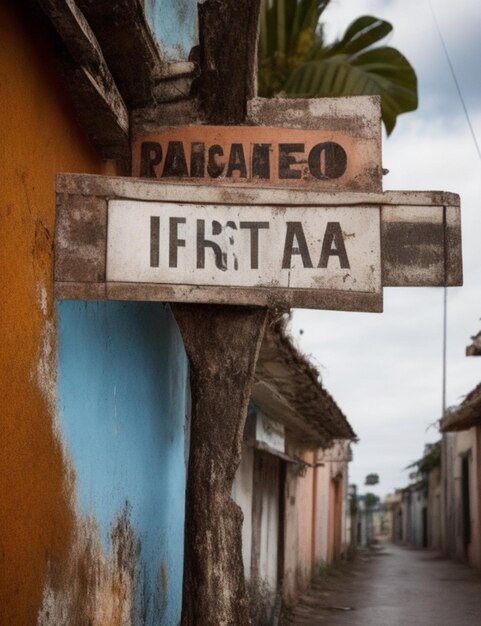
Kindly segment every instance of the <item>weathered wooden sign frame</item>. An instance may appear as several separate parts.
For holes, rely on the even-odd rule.
[[[382,312],[382,286],[456,286],[462,284],[461,238],[459,196],[444,192],[386,192],[382,193],[326,192],[252,187],[237,185],[233,188],[174,183],[169,184],[139,179],[67,174],[57,176],[57,220],[55,244],[55,294],[59,299],[145,300],[281,307],[291,307]],[[190,204],[283,207],[317,207],[321,213],[327,207],[345,207],[361,211],[362,207],[379,209],[381,284],[378,292],[331,289],[219,286],[213,285],[167,284],[111,281],[107,276],[108,205],[110,200],[124,200],[155,203],[162,202]]]
[[[256,98],[248,102],[248,117],[244,126],[214,126],[206,125],[178,126],[178,119],[170,126],[167,120],[162,127],[157,122],[151,127],[144,125],[141,132],[136,133],[132,141],[132,173],[134,177],[153,178],[165,183],[176,182],[222,186],[242,185],[242,186],[309,189],[323,191],[382,192],[381,141],[381,117],[379,96],[359,96],[347,98],[295,99],[277,99]]]

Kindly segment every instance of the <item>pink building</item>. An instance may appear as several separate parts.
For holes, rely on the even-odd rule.
[[[245,575],[249,587],[253,623],[264,623],[280,610],[281,604],[291,605],[309,585],[316,567],[333,561],[346,553],[350,542],[347,508],[348,463],[351,458],[349,442],[356,437],[342,412],[320,382],[318,373],[305,357],[298,352],[285,330],[284,323],[279,321],[268,328],[260,353],[245,432],[242,458],[233,487],[233,497],[243,510],[243,555]]]

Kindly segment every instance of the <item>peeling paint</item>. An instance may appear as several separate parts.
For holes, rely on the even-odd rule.
[[[2,44],[0,51],[0,102],[2,113],[2,150],[0,156],[2,191],[0,202],[2,273],[0,283],[2,346],[0,357],[0,377],[2,381],[2,432],[0,438],[0,474],[5,477],[0,504],[0,600],[2,624],[23,626],[35,624],[41,602],[49,603],[62,585],[62,570],[67,566],[76,529],[73,490],[72,469],[64,454],[63,446],[55,419],[56,321],[53,306],[53,270],[52,247],[55,211],[54,179],[57,171],[87,171],[99,173],[113,173],[112,165],[105,165],[80,133],[57,75],[55,58],[49,42],[50,33],[34,5],[9,2],[0,4],[0,21],[2,25]]]
[[[45,399],[50,412],[53,416],[56,402],[56,372],[55,349],[55,326],[52,320],[46,319],[43,326],[35,371],[35,380]]]
[[[45,587],[42,602],[37,621],[38,626],[67,626],[88,624],[90,626],[129,626],[136,623],[135,597],[138,580],[138,562],[140,551],[140,542],[135,536],[130,520],[131,508],[127,502],[112,528],[110,556],[104,552],[100,539],[98,526],[93,518],[87,518],[77,523],[76,538],[69,555],[68,566],[61,574],[63,584],[58,588],[51,579]]]
[[[179,333],[169,308],[159,303],[65,302],[57,304],[59,328],[59,420],[66,449],[75,472],[75,508],[78,522],[75,545],[69,559],[78,565],[71,569],[62,588],[67,589],[86,581],[77,601],[63,591],[57,602],[82,607],[88,597],[96,608],[83,608],[85,619],[81,624],[176,624],[180,618],[182,586],[185,476],[187,392],[187,361]],[[48,590],[47,599],[53,596]]]

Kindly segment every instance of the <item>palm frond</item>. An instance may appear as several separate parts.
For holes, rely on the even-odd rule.
[[[267,0],[263,0],[261,15],[261,39],[259,49],[259,95],[274,96],[281,93],[289,97],[331,97],[380,94],[382,118],[389,136],[395,126],[398,115],[417,108],[417,79],[413,68],[404,56],[395,48],[376,45],[392,31],[392,25],[388,22],[372,16],[361,16],[350,24],[342,38],[329,45],[324,44],[319,20],[330,0]]]

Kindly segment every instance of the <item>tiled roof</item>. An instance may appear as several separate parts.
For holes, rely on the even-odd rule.
[[[286,329],[286,319],[270,319],[261,348],[256,370],[252,398],[266,414],[283,423],[305,444],[310,444],[314,447],[329,447],[335,439],[344,439],[355,440],[356,436],[347,419],[332,397],[322,385],[318,371],[305,355],[298,350]]]
[[[470,338],[474,341],[471,342],[473,343],[466,347],[466,356],[481,356],[481,331],[474,336]]]
[[[441,429],[443,432],[452,431],[466,430],[474,426],[481,426],[481,383],[479,383],[466,397],[459,407],[445,417],[441,422]]]

